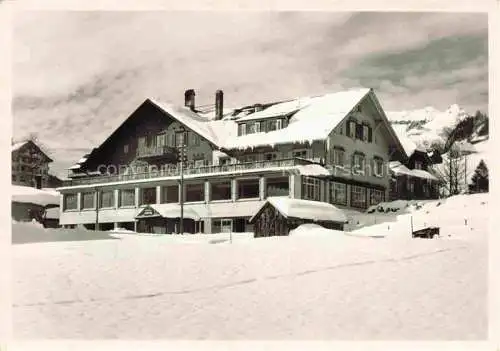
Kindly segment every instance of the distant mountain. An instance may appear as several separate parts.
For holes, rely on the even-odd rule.
[[[417,147],[428,148],[435,144],[442,144],[443,146],[447,143],[449,136],[456,127],[470,116],[458,105],[454,104],[444,111],[440,111],[432,107],[426,107],[422,109],[407,111],[387,111],[386,114],[393,127],[401,138],[409,138]]]

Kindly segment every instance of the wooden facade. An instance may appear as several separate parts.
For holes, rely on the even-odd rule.
[[[289,235],[290,231],[303,224],[310,223],[314,223],[319,225],[328,229],[343,230],[344,226],[344,223],[333,221],[317,221],[307,218],[301,218],[287,217],[269,202],[267,202],[259,211],[250,222],[254,224],[254,237],[283,236]]]
[[[389,199],[394,200],[400,199],[407,200],[414,200],[435,199],[439,198],[439,184],[437,180],[434,180],[417,177],[406,174],[394,174],[391,180]],[[439,163],[442,158],[434,153],[432,159],[426,152],[419,150],[415,150],[404,165],[410,170],[420,170],[429,172],[432,165],[437,162]]]

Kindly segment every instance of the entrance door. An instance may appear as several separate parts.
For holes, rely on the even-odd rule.
[[[34,177],[35,183],[36,190],[37,189],[41,189],[42,187],[42,177],[39,175],[38,175]]]

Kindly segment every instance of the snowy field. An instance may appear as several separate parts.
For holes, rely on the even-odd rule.
[[[84,231],[45,230],[30,224],[13,224],[13,237],[24,244],[13,245],[13,312],[15,338],[68,338],[91,339],[114,338],[137,339],[335,339],[339,340],[396,339],[474,340],[487,339],[487,238],[488,216],[487,195],[455,196],[436,207],[436,203],[430,203],[412,214],[415,222],[434,220],[441,228],[441,237],[436,239],[412,239],[407,228],[408,214],[397,216],[390,226],[384,223],[362,228],[347,235],[343,232],[320,229],[313,225],[302,226],[289,236],[253,239],[250,234],[235,234],[230,244],[228,234],[179,236],[161,235],[110,234],[116,239],[106,239],[109,233],[103,233],[103,240],[61,241],[88,234]],[[37,230],[44,233],[47,242],[27,243],[23,236],[32,237]],[[463,222],[467,213],[467,227]]]

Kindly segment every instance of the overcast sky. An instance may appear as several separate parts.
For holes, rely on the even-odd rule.
[[[98,146],[145,98],[150,97],[182,104],[184,91],[190,87],[196,90],[197,105],[213,103],[215,90],[224,89],[225,107],[236,107],[247,103],[266,102],[362,86],[374,88],[386,111],[415,109],[430,106],[443,110],[455,102],[472,114],[477,108],[487,112],[488,86],[487,15],[483,14],[281,12],[22,12],[16,16],[13,29],[14,137],[19,138],[31,132],[38,132],[40,139],[50,150],[56,162],[53,166],[57,172],[78,160],[87,149]]]

